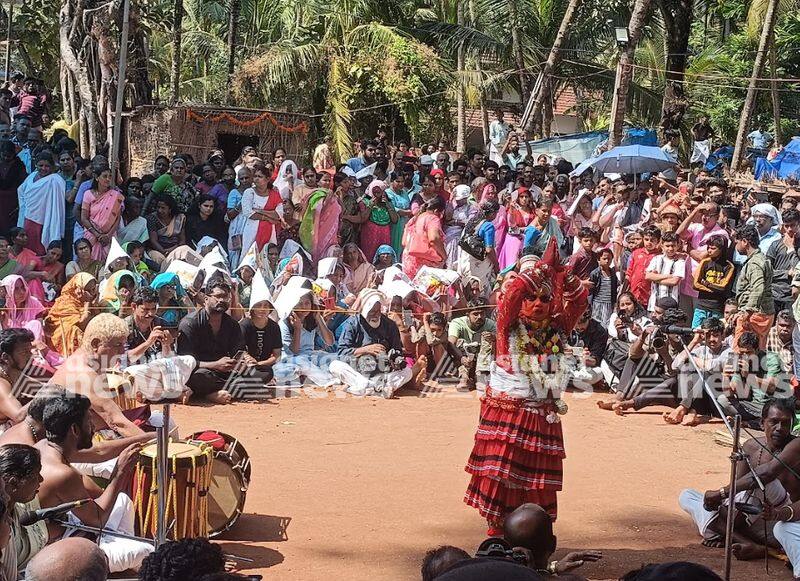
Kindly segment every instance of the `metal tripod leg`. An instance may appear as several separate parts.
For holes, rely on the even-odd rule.
[[[157,526],[155,538],[155,545],[156,549],[167,541],[167,524],[166,519],[167,505],[167,485],[169,477],[169,447],[170,404],[166,402],[163,406],[163,421],[161,427],[157,428],[157,452],[156,456],[157,476]]]

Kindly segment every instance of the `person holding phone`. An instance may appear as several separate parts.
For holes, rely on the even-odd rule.
[[[177,326],[171,325],[157,315],[158,303],[158,293],[155,289],[146,286],[135,289],[131,302],[133,313],[124,319],[130,330],[128,337],[126,349],[128,364],[146,363],[165,356],[174,355],[174,348]]]

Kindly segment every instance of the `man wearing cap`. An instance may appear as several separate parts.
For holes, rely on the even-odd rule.
[[[347,386],[346,391],[355,395],[378,395],[388,399],[401,387],[410,381],[421,368],[419,360],[413,369],[407,365],[403,353],[402,341],[397,324],[381,312],[386,298],[384,294],[372,289],[365,289],[358,297],[359,312],[348,319],[343,325],[343,330],[339,340],[338,356],[342,359],[331,362],[329,372]]]

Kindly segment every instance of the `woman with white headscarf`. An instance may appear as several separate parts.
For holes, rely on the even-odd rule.
[[[476,204],[470,203],[469,198],[471,191],[470,186],[462,184],[454,188],[452,194],[452,204],[447,207],[445,214],[445,224],[444,237],[445,247],[447,251],[447,268],[455,269],[458,261],[459,251],[459,247],[458,243],[461,237],[464,227],[472,216],[476,213],[477,209]]]
[[[285,160],[281,165],[274,183],[274,187],[278,190],[283,200],[290,200],[294,188],[298,181],[299,172],[296,164],[291,160]]]
[[[333,385],[336,379],[327,371],[330,361],[336,356],[317,349],[318,340],[325,346],[333,346],[335,339],[323,316],[323,309],[314,301],[311,281],[302,277],[292,277],[282,290],[275,303],[277,313],[280,318],[279,325],[282,337],[282,360],[272,368],[279,385],[293,383],[302,378],[306,381],[321,387]]]

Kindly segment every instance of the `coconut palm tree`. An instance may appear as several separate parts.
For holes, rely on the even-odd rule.
[[[409,0],[393,0],[377,3],[366,0],[305,0],[300,10],[292,1],[280,7],[274,16],[284,23],[280,36],[268,45],[255,48],[243,59],[236,77],[234,94],[242,103],[263,102],[292,104],[294,110],[305,110],[323,117],[326,130],[332,137],[336,153],[343,158],[352,150],[351,127],[354,109],[370,108],[393,100],[400,115],[412,130],[420,131],[432,119],[424,119],[422,103],[429,97],[440,99],[447,87],[450,74],[435,51],[418,40],[410,33],[418,7],[423,9],[422,3]]]

